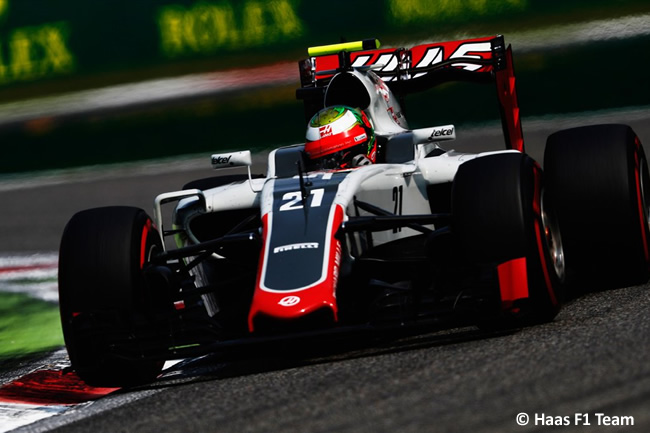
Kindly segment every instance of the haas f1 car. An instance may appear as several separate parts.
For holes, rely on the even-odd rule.
[[[499,36],[380,50],[376,39],[314,48],[299,66],[301,85],[296,94],[304,104],[307,123],[307,142],[270,151],[265,175],[251,175],[251,152],[239,151],[211,156],[214,168],[248,167],[248,173],[222,175],[192,182],[179,191],[164,193],[155,198],[152,219],[141,208],[107,207],[80,211],[67,223],[60,246],[59,284],[62,327],[72,366],[88,384],[120,386],[156,379],[165,361],[251,344],[296,341],[357,332],[424,328],[449,323],[495,327],[528,325],[552,320],[560,311],[568,281],[586,282],[591,277],[617,285],[646,282],[650,274],[649,225],[650,182],[646,158],[640,140],[629,126],[617,124],[586,126],[556,132],[548,137],[542,166],[525,153],[510,47]],[[424,91],[449,81],[468,81],[494,85],[504,133],[504,150],[470,154],[447,149],[457,134],[452,124],[410,130],[402,108],[407,94]]]

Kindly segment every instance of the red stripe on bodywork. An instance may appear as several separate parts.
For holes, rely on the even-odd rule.
[[[42,370],[31,373],[0,388],[0,401],[11,403],[45,405],[74,405],[97,399],[113,392],[121,388],[101,388],[88,386],[73,372],[65,372],[61,370]]]
[[[529,298],[529,291],[527,277],[527,264],[525,256],[520,258],[514,259],[501,264],[497,267],[502,306],[506,310],[511,308],[515,300]]]
[[[498,95],[499,101],[502,111],[502,118],[507,146],[507,148],[514,149],[524,153],[524,141],[520,116],[520,110],[518,104],[518,98],[516,88],[516,80],[513,63],[512,54],[512,50],[509,45],[506,50],[506,68],[495,72],[496,85],[498,90]]]

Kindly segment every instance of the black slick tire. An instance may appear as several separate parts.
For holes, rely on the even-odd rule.
[[[500,317],[506,325],[530,324],[550,321],[559,313],[563,299],[564,259],[561,239],[551,198],[545,191],[543,172],[537,163],[525,154],[517,153],[504,153],[477,158],[461,165],[453,182],[452,195],[452,230],[469,261],[490,266],[498,275],[500,295]],[[509,285],[521,296],[508,299],[505,295]],[[510,264],[520,271],[514,279],[507,278]]]
[[[574,128],[557,132],[548,137],[545,153],[545,171],[547,175],[547,187],[555,198],[560,225],[565,247],[567,264],[573,282],[578,283],[584,290],[610,288],[647,282],[650,276],[649,227],[650,181],[646,156],[639,139],[629,125],[607,124]]]
[[[72,367],[88,385],[120,387],[151,381],[160,373],[163,365],[160,361],[121,356],[112,350],[111,341],[117,336],[134,336],[133,332],[145,309],[145,285],[141,271],[155,252],[161,248],[161,240],[151,220],[143,210],[130,207],[106,207],[82,211],[74,215],[65,228],[60,245],[59,268],[59,300],[63,333]]]

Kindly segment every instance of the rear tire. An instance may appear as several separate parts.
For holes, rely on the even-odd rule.
[[[472,262],[492,266],[499,281],[501,316],[505,323],[497,318],[498,324],[515,325],[551,321],[560,310],[563,297],[564,261],[562,241],[554,214],[553,202],[544,187],[542,170],[529,156],[518,153],[506,153],[477,158],[461,165],[454,180],[452,192],[452,229],[468,259]],[[519,272],[510,273],[511,268]]]
[[[549,136],[545,152],[545,167],[548,188],[555,198],[569,269],[576,282],[588,284],[589,288],[607,288],[647,282],[650,276],[649,229],[650,180],[645,153],[637,136],[629,126],[612,124],[581,127],[560,131]]]
[[[107,207],[87,210],[75,214],[65,228],[60,246],[59,265],[59,288],[60,308],[63,333],[72,366],[82,380],[91,385],[121,387],[154,380],[162,369],[162,361],[127,358],[113,352],[111,343],[116,335],[134,338],[135,332],[145,319],[145,284],[141,271],[155,252],[162,249],[161,240],[151,220],[143,210],[130,207]]]

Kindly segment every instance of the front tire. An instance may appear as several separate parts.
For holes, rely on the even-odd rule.
[[[113,343],[116,338],[134,338],[135,332],[147,317],[142,313],[146,310],[145,284],[142,274],[143,269],[153,255],[162,248],[161,240],[150,219],[142,209],[129,207],[107,207],[87,210],[75,214],[65,228],[60,246],[59,265],[59,296],[62,327],[65,341],[72,367],[87,384],[98,386],[126,386],[154,380],[162,369],[162,362],[121,356],[113,351]]]
[[[537,323],[552,320],[560,310],[563,297],[564,259],[562,241],[555,216],[552,198],[545,189],[542,171],[538,164],[525,154],[515,153],[506,153],[482,157],[466,162],[460,166],[453,183],[452,194],[452,228],[468,261],[492,268],[499,284],[501,317],[514,324]]]

